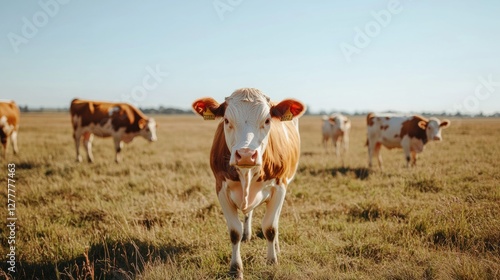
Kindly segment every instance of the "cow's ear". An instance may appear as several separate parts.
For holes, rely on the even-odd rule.
[[[449,127],[450,123],[451,124],[450,120],[446,119],[444,120],[440,123],[440,127],[442,128],[446,128]]]
[[[139,129],[141,129],[141,130],[145,128],[147,124],[147,120],[145,119],[140,119],[138,123]]]
[[[299,117],[304,113],[306,108],[305,105],[300,102],[296,100],[290,99],[286,99],[277,104],[272,106],[270,112],[272,117],[280,119],[282,121],[289,121],[293,119],[295,117]]]
[[[204,117],[205,120],[214,120],[218,117],[220,117],[224,116],[225,111],[226,103],[219,104],[217,101],[212,98],[203,98],[197,100],[192,104],[192,108],[194,112]]]
[[[418,125],[421,129],[425,130],[427,126],[427,122],[422,120],[423,121],[419,121],[418,124]]]

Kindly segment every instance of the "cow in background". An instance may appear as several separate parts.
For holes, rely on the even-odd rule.
[[[221,119],[215,134],[210,154],[210,165],[215,178],[215,189],[226,220],[232,247],[232,255],[230,265],[230,273],[237,278],[243,278],[243,267],[240,251],[241,240],[245,241],[251,238],[252,214],[255,208],[261,204],[266,203],[266,210],[262,223],[262,231],[267,241],[267,262],[271,264],[277,263],[277,252],[279,252],[278,232],[278,222],[288,186],[294,177],[297,169],[300,153],[300,139],[298,127],[298,119],[305,111],[305,105],[298,101],[289,98],[278,103],[271,102],[269,98],[260,91],[252,88],[243,88],[236,91],[221,104],[211,98],[204,98],[196,100],[192,106],[194,111],[208,120]],[[239,218],[238,210],[245,215],[244,226]]]
[[[18,107],[14,101],[0,101],[0,138],[3,148],[3,158],[6,159],[7,145],[7,138],[10,137],[12,144],[14,154],[18,154],[18,149],[17,138],[19,126],[20,115],[20,111]]]
[[[379,165],[382,169],[382,159],[379,152],[382,145],[390,149],[395,148],[402,148],[404,152],[408,168],[411,164],[416,166],[417,154],[422,152],[426,143],[433,140],[438,141],[442,141],[441,130],[450,126],[450,120],[445,120],[441,121],[436,118],[427,119],[421,116],[415,115],[408,116],[389,114],[379,114],[369,113],[367,116],[367,140],[369,159],[369,166],[372,167],[372,157],[375,156],[378,158]]]
[[[82,158],[79,151],[80,141],[83,136],[83,143],[87,153],[88,161],[93,163],[94,159],[92,149],[93,134],[100,137],[112,137],[115,145],[116,154],[115,161],[119,163],[119,155],[124,143],[129,143],[137,136],[141,136],[152,142],[157,141],[156,128],[156,123],[154,119],[146,117],[141,111],[129,104],[125,103],[116,103],[86,100],[74,99],[71,103],[70,109],[72,125],[74,129],[73,136],[76,148],[76,157],[77,161],[81,162]]]
[[[340,157],[341,153],[341,146],[343,154],[347,153],[349,146],[349,135],[351,127],[351,123],[349,119],[345,116],[341,114],[333,114],[329,116],[323,116],[322,134],[323,136],[322,141],[326,152],[328,151],[327,146],[329,139],[332,139],[332,144],[335,149],[337,157]]]

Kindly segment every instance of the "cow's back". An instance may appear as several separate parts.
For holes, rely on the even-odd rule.
[[[407,121],[410,117],[406,116],[402,116],[387,114],[379,114],[381,115],[370,114],[367,120],[367,132],[369,141],[374,141],[380,143],[389,148],[401,147],[401,135],[402,127],[403,123]]]
[[[20,111],[18,107],[14,101],[10,101],[6,102],[0,102],[0,118],[5,117],[7,121],[8,124],[14,127],[14,130],[17,130],[19,126],[20,112]]]

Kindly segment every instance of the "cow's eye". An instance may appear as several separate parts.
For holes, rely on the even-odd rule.
[[[270,124],[271,120],[269,117],[267,120],[266,118],[265,124],[268,125]]]
[[[226,125],[229,124],[229,120],[226,118],[225,117],[224,122]]]

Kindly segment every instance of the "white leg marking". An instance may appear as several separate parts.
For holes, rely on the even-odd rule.
[[[267,263],[272,264],[277,263],[277,251],[279,251],[278,231],[279,218],[285,197],[286,193],[286,188],[281,185],[275,187],[276,188],[270,199],[267,203],[266,207],[266,211],[262,223],[262,229],[266,238],[267,242]]]

